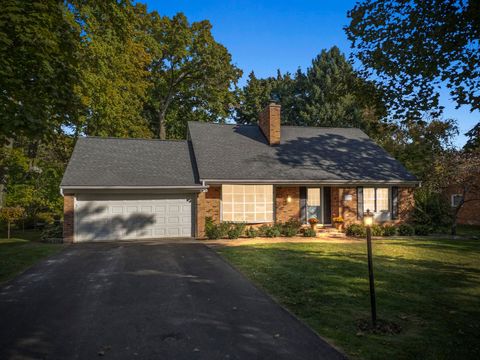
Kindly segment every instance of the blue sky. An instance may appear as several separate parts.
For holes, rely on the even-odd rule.
[[[233,62],[245,72],[240,84],[244,84],[246,76],[253,70],[258,77],[265,77],[275,75],[277,70],[294,72],[299,66],[304,70],[321,50],[336,45],[347,55],[350,51],[350,45],[343,30],[344,25],[348,24],[347,11],[353,7],[356,1],[352,0],[301,0],[295,1],[279,0],[275,1],[189,0],[139,0],[147,3],[149,10],[157,10],[160,14],[171,16],[178,12],[184,12],[190,21],[208,19],[213,25],[212,31],[216,40],[226,46],[233,58]],[[455,109],[455,104],[449,100],[448,92],[443,91],[441,101],[445,108],[444,118],[456,118],[460,129],[460,135],[454,142],[461,147],[467,139],[462,135],[475,125],[480,117],[479,113],[470,113],[467,107]]]

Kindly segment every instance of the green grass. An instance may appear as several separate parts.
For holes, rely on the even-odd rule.
[[[480,359],[480,267],[480,240],[440,240],[422,239],[375,240],[373,246],[377,296],[378,318],[396,322],[403,330],[399,335],[379,335],[368,333],[359,333],[357,326],[359,320],[368,319],[370,313],[365,242],[351,243],[320,243],[247,245],[235,247],[221,247],[216,250],[237,267],[248,277],[331,342],[342,349],[352,358],[375,359]]]
[[[4,238],[0,238],[0,283],[10,279],[42,259],[59,251],[64,247],[60,244],[49,244],[32,241],[28,239],[38,239],[38,231],[26,231],[21,238],[14,238],[8,239]],[[15,236],[21,235],[23,233],[19,232]]]

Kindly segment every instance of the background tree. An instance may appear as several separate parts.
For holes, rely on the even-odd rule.
[[[477,125],[465,134],[468,138],[468,139],[464,147],[464,150],[468,152],[478,150],[480,150],[480,123],[477,124]]]
[[[149,69],[152,86],[146,111],[152,125],[160,139],[185,137],[186,122],[190,120],[207,121],[222,121],[229,115],[235,100],[233,88],[243,72],[231,63],[231,56],[224,46],[215,41],[211,33],[211,25],[209,21],[194,22],[190,24],[185,16],[180,13],[171,18],[161,16],[154,11],[150,16],[150,22],[148,30],[154,40],[150,44],[149,51],[152,57]]]
[[[7,224],[7,238],[10,239],[11,228],[11,224],[21,219],[23,215],[24,211],[23,208],[19,207],[4,207],[0,209],[0,220],[5,221]]]
[[[103,136],[128,137],[152,137],[149,126],[143,115],[143,109],[149,86],[147,67],[151,60],[146,47],[146,35],[144,31],[144,22],[147,16],[145,6],[141,4],[132,5],[130,0],[110,1],[71,0],[68,7],[72,20],[80,29],[78,72],[81,82],[74,88],[82,103],[82,111],[77,121],[67,122],[73,129],[75,136],[81,134]]]
[[[383,87],[385,98],[395,119],[422,119],[425,113],[437,119],[443,110],[439,105],[439,90],[444,82],[450,91],[451,96],[458,106],[467,105],[473,111],[480,110],[480,55],[478,38],[480,38],[480,2],[476,0],[461,0],[457,1],[443,0],[366,0],[357,4],[348,14],[352,20],[345,30],[354,50],[354,56],[362,62],[365,76],[375,78],[377,83]]]

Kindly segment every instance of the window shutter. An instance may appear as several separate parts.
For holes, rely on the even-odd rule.
[[[301,222],[302,220],[305,224],[307,220],[306,218],[307,216],[307,208],[306,210],[307,204],[307,191],[306,187],[300,187],[300,202]]]
[[[363,187],[357,187],[357,219],[361,220],[362,218],[363,220],[364,209]]]
[[[398,201],[399,203],[398,194],[398,187],[392,187],[391,190],[391,202],[392,206],[391,213],[391,218],[392,220],[396,220],[398,217]]]

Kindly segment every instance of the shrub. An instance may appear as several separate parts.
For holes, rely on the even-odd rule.
[[[274,237],[279,237],[281,234],[281,228],[280,224],[276,224],[272,226],[267,226],[267,228],[265,230],[265,236],[273,238]]]
[[[228,233],[231,228],[234,224],[230,222],[221,222],[218,226],[221,239],[222,238],[226,238],[228,235]]]
[[[398,234],[402,236],[410,236],[414,235],[415,231],[414,227],[408,224],[401,224],[398,228]]]
[[[377,224],[373,224],[371,227],[371,232],[372,236],[383,236],[383,230],[382,226],[381,226]],[[365,231],[366,233],[366,228]]]
[[[415,226],[426,226],[434,230],[450,226],[452,221],[451,212],[451,208],[449,203],[445,196],[440,193],[435,192],[427,188],[420,188],[415,191],[415,206],[412,215],[412,219]]]
[[[287,237],[292,237],[296,235],[299,231],[301,227],[301,222],[293,218],[290,219],[281,226],[281,234]]]
[[[396,227],[393,225],[384,225],[383,228],[383,236],[389,237],[390,236],[394,236],[396,233]]]
[[[366,236],[366,229],[364,225],[362,224],[351,224],[346,227],[345,232],[347,236],[363,237]]]
[[[310,228],[306,228],[303,233],[303,236],[306,237],[316,237],[316,231],[314,229]]]
[[[262,236],[262,237],[266,236],[267,229],[268,229],[271,227],[267,225],[262,225],[258,228],[257,232],[258,236]]]
[[[55,220],[55,215],[54,213],[46,212],[41,212],[36,215],[37,222],[49,225],[53,224]]]
[[[426,225],[416,225],[415,228],[415,234],[420,236],[424,236],[428,235],[432,232],[432,228],[430,226]]]
[[[248,238],[253,238],[257,237],[259,232],[254,227],[250,227],[246,229],[245,234]]]
[[[217,239],[221,238],[226,237],[230,228],[230,224],[229,223],[225,223],[215,224],[214,223],[211,217],[207,217],[205,220],[205,233],[208,239]]]
[[[229,230],[227,232],[228,238],[231,239],[236,239],[240,237],[243,233],[245,230],[246,224],[244,223],[231,223],[230,226]]]
[[[45,227],[42,231],[40,236],[40,240],[44,242],[51,242],[51,240],[56,239],[62,239],[63,237],[63,224],[59,222],[53,224],[51,224]]]

